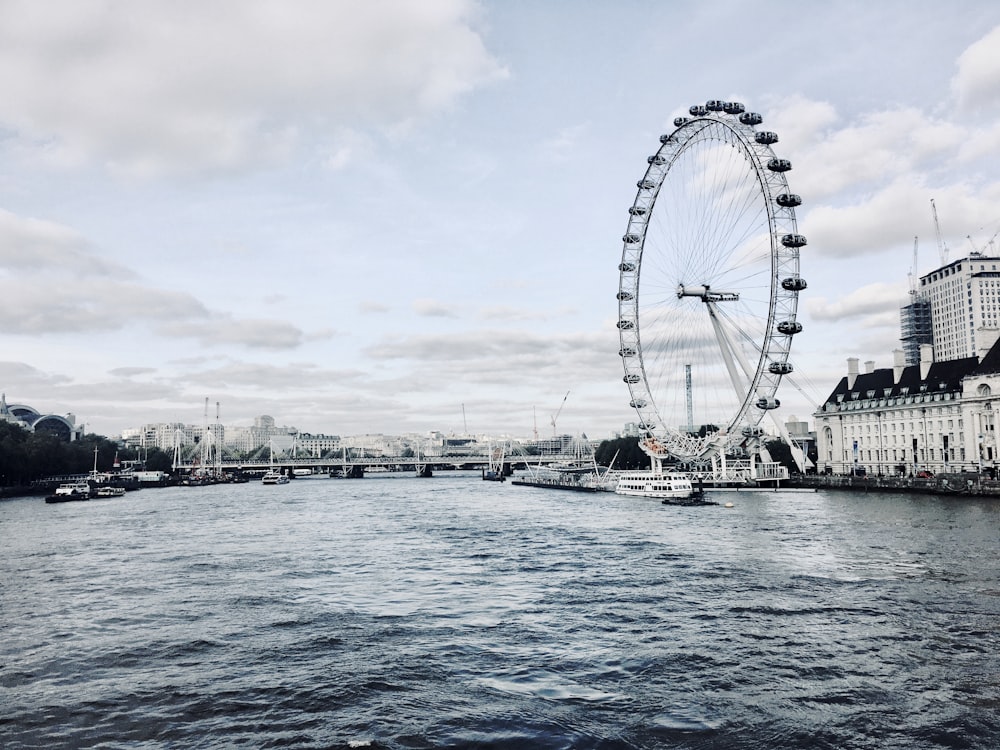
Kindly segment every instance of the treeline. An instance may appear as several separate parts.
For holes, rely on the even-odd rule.
[[[85,435],[79,440],[67,443],[46,432],[31,432],[15,424],[0,421],[0,486],[29,486],[33,481],[52,476],[87,473],[94,468],[94,451],[97,447],[97,470],[103,472],[112,470],[116,453],[121,461],[137,459],[135,451],[119,449],[116,443],[103,436],[92,434]],[[163,451],[151,448],[144,464],[148,470],[170,471],[172,458]]]
[[[602,441],[595,451],[595,458],[598,465],[603,466],[611,466],[611,462],[614,461],[613,469],[623,470],[646,469],[650,467],[650,457],[639,448],[637,436]]]

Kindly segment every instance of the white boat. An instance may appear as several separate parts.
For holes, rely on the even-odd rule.
[[[264,474],[262,478],[262,484],[287,484],[289,481],[289,477],[277,471],[272,470]]]
[[[686,474],[678,472],[656,472],[652,470],[638,470],[619,472],[615,492],[622,495],[638,496],[659,499],[686,499],[692,497],[696,492],[691,478]]]
[[[94,496],[100,498],[121,497],[125,495],[126,491],[124,487],[104,485],[99,487],[93,492]]]

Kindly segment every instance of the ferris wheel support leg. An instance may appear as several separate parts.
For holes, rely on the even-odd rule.
[[[738,349],[734,347],[727,333],[718,318],[714,304],[711,300],[706,300],[714,330],[719,341],[722,354],[738,397],[742,398],[743,394],[733,360],[733,356],[738,360],[747,378],[751,378],[749,364]],[[800,472],[805,473],[805,466],[804,457],[801,450],[791,439],[786,428],[777,417],[773,410],[768,410],[768,414],[782,439],[789,446],[791,454]]]
[[[737,399],[743,400],[745,396],[746,384],[741,382],[734,358],[739,356],[721,322],[718,318],[715,303],[709,299],[705,299],[713,329],[715,333],[723,359],[730,377]],[[745,373],[747,373],[747,364],[744,360],[740,362]]]

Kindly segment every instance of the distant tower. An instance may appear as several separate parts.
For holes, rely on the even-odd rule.
[[[695,430],[693,422],[693,396],[692,391],[691,368],[691,364],[685,364],[685,379],[686,401],[687,429],[691,433]]]

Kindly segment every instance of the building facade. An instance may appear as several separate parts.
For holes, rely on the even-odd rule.
[[[994,471],[997,458],[996,425],[1000,415],[1000,346],[994,345],[982,360],[975,356],[936,362],[932,361],[930,345],[923,346],[920,364],[907,367],[902,350],[895,351],[893,368],[876,369],[870,361],[860,373],[857,359],[848,359],[848,372],[814,415],[817,444],[817,468],[820,473],[849,474],[853,472],[885,476],[914,475],[924,472]]]

